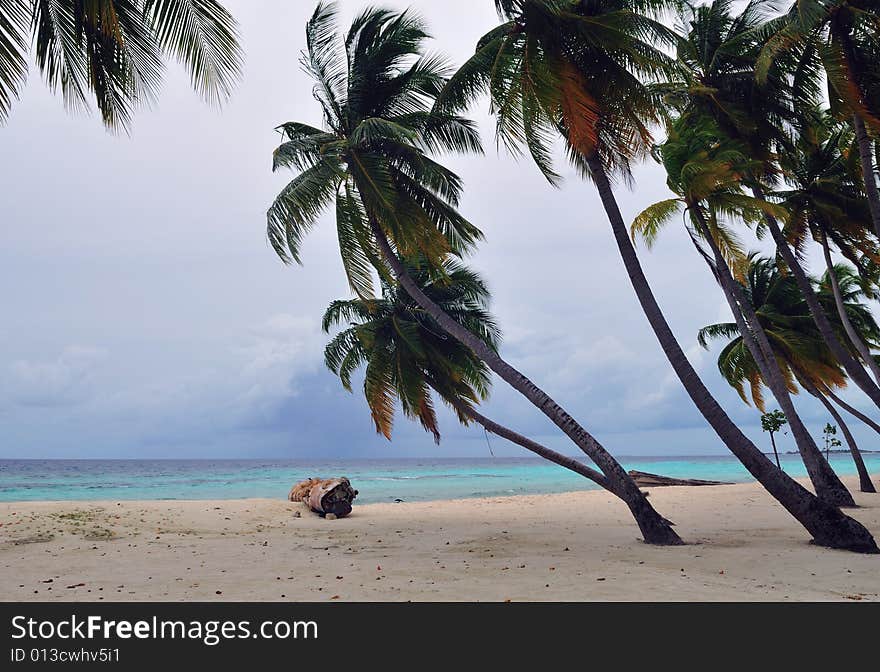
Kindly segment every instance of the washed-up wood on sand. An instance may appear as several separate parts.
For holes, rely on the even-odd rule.
[[[325,516],[329,514],[339,518],[346,516],[352,511],[352,503],[359,492],[352,488],[349,479],[342,477],[333,479],[309,478],[294,485],[289,494],[289,500],[295,502],[306,502],[313,511]]]
[[[681,486],[701,486],[724,485],[730,485],[731,483],[725,482],[695,479],[681,479],[663,476],[634,470],[628,472],[639,487]]]

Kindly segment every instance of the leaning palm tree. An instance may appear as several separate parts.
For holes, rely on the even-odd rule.
[[[750,163],[745,146],[725,138],[709,116],[692,111],[669,124],[667,141],[657,149],[668,176],[667,185],[679,197],[660,202],[648,208],[636,218],[632,227],[634,235],[641,235],[650,245],[663,225],[676,218],[678,211],[684,207],[690,221],[687,231],[721,287],[748,350],[763,378],[784,412],[813,485],[820,498],[839,506],[855,506],[854,499],[823,457],[818,446],[796,411],[785,379],[763,326],[733,273],[732,266],[741,277],[747,265],[736,236],[727,225],[737,221],[756,224],[766,212],[784,218],[788,215],[781,208],[742,193],[741,175]],[[709,254],[701,248],[701,241],[709,245]]]
[[[822,545],[875,549],[873,539],[863,546],[868,531],[830,504],[822,502],[778,469],[739,429],[712,396],[688,360],[665,319],[641,267],[612,189],[611,176],[628,176],[631,164],[649,152],[651,141],[649,126],[660,118],[658,94],[643,83],[665,72],[668,78],[673,64],[660,47],[676,42],[676,36],[653,16],[676,3],[659,0],[624,1],[620,0],[496,0],[503,23],[480,39],[476,52],[451,79],[438,98],[435,108],[440,112],[468,107],[485,90],[489,90],[500,139],[515,150],[524,144],[540,169],[552,184],[559,181],[551,161],[553,138],[562,137],[572,163],[595,183],[613,231],[614,238],[637,297],[658,341],[689,396],[715,432],[751,473]]]
[[[880,22],[878,18],[878,6],[876,0],[796,0],[785,15],[771,22],[766,30],[771,34],[762,51],[756,71],[759,78],[763,78],[773,62],[781,55],[798,49],[808,51],[821,66],[827,79],[829,99],[835,114],[851,118],[856,133],[866,189],[875,232],[880,236],[880,193],[877,186],[871,143],[866,126],[875,133],[880,133],[880,71],[875,67],[880,53]]]
[[[322,107],[325,129],[291,121],[280,128],[286,140],[275,151],[274,168],[289,167],[302,171],[281,192],[268,211],[268,239],[284,261],[299,260],[301,240],[327,206],[335,202],[340,253],[351,287],[363,299],[373,295],[371,269],[397,282],[445,333],[461,342],[557,425],[601,469],[610,490],[627,504],[647,543],[680,545],[681,541],[667,520],[656,512],[630,476],[605,448],[552,398],[429,298],[412,278],[401,258],[416,258],[439,272],[448,255],[465,253],[480,237],[480,232],[456,210],[462,187],[459,177],[429,157],[427,152],[479,150],[479,137],[473,124],[455,114],[432,109],[436,94],[446,84],[448,68],[442,58],[423,54],[422,47],[427,35],[423,22],[411,13],[369,9],[355,18],[343,40],[337,39],[334,5],[321,3],[307,26],[307,50],[302,61],[316,82],[315,95]],[[868,548],[874,540],[846,538],[841,544]]]
[[[753,256],[750,262],[746,278],[742,284],[742,293],[751,303],[773,349],[773,353],[792,391],[797,390],[796,383],[821,402],[842,429],[848,442],[860,479],[861,491],[875,492],[861,454],[848,427],[828,398],[827,390],[845,385],[845,376],[809,316],[809,311],[791,275],[782,275],[773,260]],[[710,340],[724,338],[727,342],[718,357],[718,367],[724,379],[735,388],[745,402],[750,403],[745,388],[749,386],[752,400],[759,410],[765,411],[761,387],[767,383],[763,373],[751,351],[746,345],[739,325],[734,323],[720,323],[703,328],[699,333],[698,339],[701,345],[708,348]]]
[[[853,178],[846,152],[851,144],[851,135],[847,126],[835,122],[828,113],[817,109],[802,114],[796,141],[780,153],[780,162],[788,188],[773,194],[791,215],[786,227],[787,236],[799,249],[810,235],[821,247],[834,299],[834,308],[845,330],[846,338],[855,348],[861,362],[869,368],[876,381],[880,382],[880,368],[849,318],[838,272],[832,258],[832,244],[845,257],[857,265],[862,257],[877,258],[876,243],[873,234],[869,209],[861,187]]]
[[[381,280],[381,298],[334,301],[324,315],[323,326],[325,333],[340,325],[346,325],[325,348],[325,363],[340,379],[345,389],[352,392],[352,374],[362,366],[365,370],[363,390],[377,432],[391,440],[395,409],[399,405],[406,417],[417,420],[440,443],[440,433],[433,398],[434,394],[453,409],[462,425],[477,422],[488,431],[517,444],[535,454],[583,476],[607,489],[607,480],[601,473],[573,458],[548,448],[482,415],[474,407],[487,398],[491,385],[491,371],[466,345],[447,337],[430,316],[398,285]],[[489,293],[481,277],[450,258],[442,264],[442,274],[432,273],[427,265],[403,263],[421,290],[445,312],[497,351],[501,335],[488,310]]]
[[[743,181],[756,198],[767,201],[765,184],[773,184],[780,172],[776,160],[777,154],[788,145],[791,126],[797,121],[799,110],[814,107],[820,95],[821,73],[815,62],[816,43],[808,43],[798,49],[780,51],[776,58],[759,63],[766,52],[764,47],[774,24],[767,17],[768,3],[757,0],[748,3],[741,14],[735,14],[730,0],[716,0],[708,5],[690,7],[685,2],[682,21],[686,34],[678,48],[679,67],[670,80],[656,88],[682,114],[694,111],[710,115],[726,136],[746,146],[757,165],[743,174]],[[854,383],[880,408],[880,388],[842,342],[819,303],[809,279],[777,218],[768,211],[762,216],[780,255],[795,277],[823,337]],[[756,79],[755,68],[761,68],[761,76]]]
[[[187,66],[193,87],[209,102],[220,103],[228,97],[243,67],[235,20],[217,0],[4,0],[0,5],[0,123],[5,120],[26,79],[29,59],[33,58],[51,90],[60,90],[68,108],[87,109],[90,95],[98,108],[104,123],[110,129],[126,129],[135,107],[151,104],[161,84],[163,65],[168,56]]]

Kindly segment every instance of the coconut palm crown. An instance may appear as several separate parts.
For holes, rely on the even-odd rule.
[[[365,366],[364,392],[377,432],[391,439],[395,408],[398,401],[405,416],[419,421],[440,442],[440,433],[432,397],[433,390],[445,401],[452,400],[470,406],[488,398],[491,382],[491,371],[470,349],[448,336],[399,286],[382,280],[380,298],[333,301],[323,317],[323,328],[326,333],[337,325],[349,325],[335,336],[325,348],[325,364],[337,375],[347,390],[352,390],[352,373]],[[500,331],[487,309],[489,293],[482,279],[457,261],[450,259],[443,263],[442,275],[430,272],[425,264],[407,264],[413,277],[427,295],[450,315],[495,350],[499,345]],[[467,425],[471,420],[456,409],[460,421]]]
[[[320,3],[306,28],[307,48],[301,63],[315,81],[314,95],[323,110],[323,128],[292,121],[278,127],[285,141],[274,152],[273,169],[289,168],[300,172],[280,193],[268,211],[268,239],[284,262],[300,261],[300,243],[324,210],[333,205],[342,261],[351,289],[362,298],[374,296],[374,269],[384,270],[371,226],[379,226],[404,258],[419,258],[438,269],[449,253],[462,254],[481,238],[481,232],[456,210],[463,186],[457,175],[430,158],[426,152],[480,152],[480,139],[474,124],[458,115],[431,110],[435,94],[445,85],[450,69],[443,57],[421,53],[428,35],[422,20],[408,11],[397,13],[372,7],[356,17],[344,39],[337,32],[335,3]]]
[[[672,68],[672,60],[662,48],[675,43],[675,34],[656,18],[674,3],[664,0],[496,0],[496,5],[503,23],[485,35],[479,42],[475,54],[459,69],[437,101],[440,108],[457,109],[468,107],[484,90],[489,92],[499,140],[515,153],[525,147],[546,178],[555,185],[561,180],[552,162],[554,137],[563,136],[569,158],[583,176],[592,175],[585,159],[598,155],[607,171],[628,177],[633,161],[647,154],[651,143],[650,125],[659,120],[660,99],[646,83]]]
[[[851,127],[837,121],[828,111],[816,108],[802,111],[796,135],[791,145],[780,153],[779,157],[785,183],[772,195],[791,215],[785,229],[786,236],[798,250],[802,250],[808,235],[821,245],[829,243],[837,247],[840,253],[860,269],[863,256],[878,261],[877,244],[873,231],[870,212],[858,170],[858,150],[853,147],[854,139]]]
[[[813,57],[823,70],[827,81],[828,95],[833,111],[844,116],[856,114],[876,130],[880,132],[880,69],[877,59],[880,36],[880,4],[875,0],[798,0],[792,3],[785,14],[769,22],[763,31],[769,35],[758,59],[756,73],[761,80],[772,67],[775,60],[788,53],[798,50],[812,52]]]
[[[797,392],[797,380],[804,379],[822,392],[846,386],[846,376],[838,361],[834,358],[810,317],[809,310],[792,276],[781,273],[774,260],[751,254],[749,260],[748,273],[742,285],[745,295],[752,305],[767,336],[790,391]],[[701,345],[707,348],[711,340],[724,339],[728,341],[718,356],[718,367],[723,377],[747,403],[746,387],[748,385],[752,400],[760,410],[764,410],[761,373],[752,355],[746,347],[736,323],[719,323],[702,328],[697,336]],[[847,314],[865,341],[873,346],[880,337],[880,330],[868,307],[860,301],[862,297],[854,271],[839,265],[836,269],[844,295]],[[820,300],[827,305],[834,302],[827,275],[818,284]],[[836,320],[835,327],[843,332]]]
[[[636,217],[631,227],[633,237],[641,238],[650,249],[661,231],[683,208],[692,221],[685,226],[689,235],[704,256],[698,240],[704,237],[703,226],[710,232],[734,276],[741,279],[744,274],[746,256],[735,228],[737,224],[760,225],[766,212],[783,220],[788,213],[780,206],[746,195],[743,191],[742,174],[760,163],[752,159],[745,144],[731,139],[721,132],[718,124],[707,114],[692,110],[675,119],[671,119],[667,127],[668,139],[654,151],[666,170],[668,187],[677,197],[652,204]]]
[[[752,0],[737,10],[733,0],[714,0],[705,4],[681,3],[678,20],[683,37],[677,44],[675,77],[655,87],[664,94],[664,101],[681,114],[697,111],[713,118],[724,134],[748,145],[749,156],[761,162],[750,170],[751,174],[771,177],[776,173],[774,150],[788,145],[789,139],[787,131],[797,118],[797,110],[813,105],[820,95],[820,71],[811,57],[813,52],[803,49],[778,55],[759,82],[755,75],[756,64],[766,40],[765,29],[774,6],[764,0]]]

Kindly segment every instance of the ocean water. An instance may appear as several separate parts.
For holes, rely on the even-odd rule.
[[[597,489],[591,481],[539,458],[487,458],[462,458],[328,461],[268,460],[0,460],[0,501],[55,500],[91,500],[285,498],[292,483],[313,476],[348,476],[359,493],[358,503],[405,501],[426,501],[459,498],[548,493]],[[624,467],[673,477],[745,482],[753,479],[732,456],[709,457],[620,457]],[[840,475],[855,475],[855,467],[849,454],[833,454],[830,461]],[[798,455],[783,455],[782,467],[793,476],[807,475]],[[865,454],[866,465],[873,474],[880,473],[880,454]]]

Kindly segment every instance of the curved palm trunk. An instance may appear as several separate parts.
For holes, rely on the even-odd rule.
[[[880,237],[880,192],[877,185],[873,164],[873,155],[871,143],[863,120],[860,115],[854,114],[853,120],[860,157],[866,193],[875,233]]]
[[[765,213],[764,217],[779,253],[792,273],[823,339],[826,343],[834,356],[844,368],[850,377],[872,400],[880,409],[880,389],[861,366],[844,347],[836,335],[820,303],[811,283],[787,242],[775,218]],[[756,181],[751,186],[754,196],[761,200],[766,200],[763,191]]]
[[[777,400],[790,425],[797,446],[817,494],[820,498],[836,506],[855,507],[855,502],[851,494],[830,466],[799,416],[797,412],[768,338],[752,305],[739,284],[735,280],[717,244],[698,207],[691,207],[692,212],[703,236],[711,248],[715,261],[715,273],[745,343],[757,364],[763,380]]]
[[[880,195],[874,173],[871,147],[863,117],[856,111],[853,115],[853,123],[863,171],[863,179],[875,234],[880,238]],[[830,27],[832,39],[842,46],[844,65],[850,76],[850,84],[857,90],[860,97],[864,100],[865,94],[861,80],[862,79],[852,40],[851,29],[840,20],[837,14],[832,20]]]
[[[857,409],[853,407],[841,399],[834,393],[830,389],[826,389],[824,394],[833,401],[840,407],[870,427],[880,435],[880,425],[869,417]]]
[[[880,368],[874,359],[868,347],[856,331],[848,316],[837,276],[835,272],[827,237],[823,233],[821,241],[825,261],[835,301],[836,309],[849,339],[861,356],[865,363],[871,371],[876,382],[880,382]]]
[[[871,533],[855,520],[843,514],[840,509],[818,498],[783,472],[742,433],[711,395],[687,359],[664,317],[644,275],[599,157],[588,157],[589,166],[611,225],[617,245],[640,304],[663,350],[689,396],[716,433],[747,469],[789,513],[809,531],[818,545],[869,553],[880,553]]]
[[[625,502],[637,522],[646,543],[660,545],[679,545],[683,543],[668,521],[656,512],[633,480],[616,460],[594,438],[548,395],[525,376],[505,361],[480,339],[448,315],[421,290],[392,250],[385,234],[376,222],[372,219],[371,228],[384,259],[400,284],[413,300],[431,316],[443,330],[469,348],[506,382],[528,399],[564,432],[601,470],[607,478],[609,490]]]
[[[484,416],[468,405],[452,398],[449,402],[461,413],[481,425],[489,432],[506,439],[554,463],[589,479],[605,489],[610,490],[608,480],[604,475],[575,459],[552,450]]]
[[[871,480],[870,476],[855,440],[843,419],[836,409],[823,394],[805,379],[799,376],[799,381],[812,396],[816,397],[833,417],[838,426],[840,426],[848,445],[860,479],[860,492],[871,493],[877,492]]]

